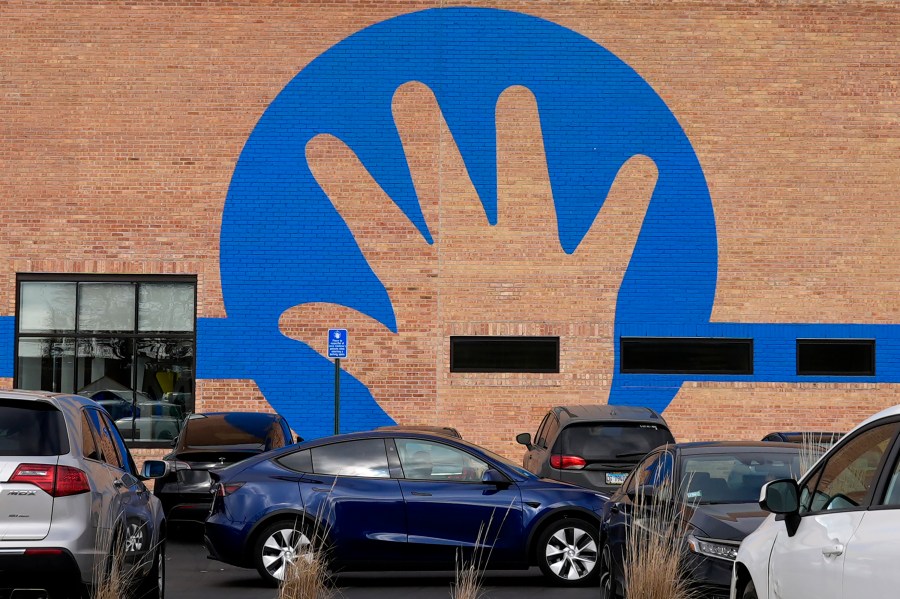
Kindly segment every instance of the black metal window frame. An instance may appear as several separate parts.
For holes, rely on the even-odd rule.
[[[450,336],[450,372],[455,373],[560,373],[560,336],[518,336],[512,335],[510,336]],[[555,343],[555,358],[553,366],[544,368],[478,367],[461,367],[456,364],[456,344],[462,342],[470,342],[472,341],[480,341],[485,343],[518,342],[524,343],[537,341]]]
[[[16,273],[16,319],[14,349],[14,387],[19,388],[19,347],[21,338],[42,338],[50,336],[77,340],[87,338],[124,338],[136,341],[141,339],[152,338],[193,341],[194,348],[191,364],[192,373],[196,373],[197,287],[197,275],[150,275],[106,274]],[[78,325],[80,293],[76,293],[74,331],[63,332],[50,332],[20,333],[19,328],[19,315],[22,307],[21,298],[21,286],[23,282],[68,283],[135,283],[134,331],[128,332],[123,331],[107,332],[89,331],[81,332]],[[194,318],[191,332],[139,332],[139,289],[141,283],[189,283],[193,285],[194,293]],[[150,448],[168,445],[168,441],[136,441],[128,440],[127,445],[134,448]],[[131,382],[131,390],[137,387],[137,371],[132,367]],[[138,343],[132,343],[132,363],[137,363]],[[192,396],[196,397],[196,380],[195,375],[192,379]],[[77,369],[77,360],[73,367]]]
[[[619,337],[619,372],[623,374],[692,374],[715,375],[752,375],[754,371],[754,340],[749,338],[700,337]],[[673,346],[682,345],[710,346],[721,345],[741,345],[746,347],[748,352],[746,368],[713,369],[705,368],[645,368],[627,367],[625,357],[628,344],[669,344]]]
[[[876,375],[876,340],[871,338],[797,338],[796,343],[796,375],[801,376],[839,376],[870,377]],[[870,348],[870,367],[864,372],[857,371],[819,370],[801,370],[801,347],[815,345],[855,345]]]

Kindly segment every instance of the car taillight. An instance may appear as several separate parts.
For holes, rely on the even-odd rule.
[[[40,555],[61,555],[65,552],[60,548],[29,548],[25,550],[25,555],[31,555],[29,556]]]
[[[587,463],[585,459],[579,456],[567,455],[552,455],[550,460],[552,468],[561,469],[567,469],[574,470],[583,469]]]
[[[34,485],[53,497],[60,497],[74,495],[91,491],[85,473],[79,469],[67,466],[59,466],[40,464],[20,464],[9,481]]]
[[[226,483],[228,484],[218,483],[215,489],[215,493],[217,497],[224,497],[229,495],[241,488],[245,484],[242,482],[237,483]]]

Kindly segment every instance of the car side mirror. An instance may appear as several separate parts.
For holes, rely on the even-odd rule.
[[[487,469],[482,476],[482,482],[486,484],[491,484],[497,486],[504,486],[508,487],[510,485],[510,481],[505,476],[495,469]]]
[[[516,436],[516,441],[520,444],[526,446],[530,450],[534,448],[531,437],[530,433],[521,433]]]
[[[167,462],[160,460],[145,460],[142,467],[142,476],[146,479],[155,479],[164,477],[168,473],[169,467]]]
[[[764,510],[782,516],[785,522],[788,534],[791,538],[796,532],[800,522],[799,511],[799,488],[797,482],[792,479],[779,479],[765,484],[760,491],[759,505]]]

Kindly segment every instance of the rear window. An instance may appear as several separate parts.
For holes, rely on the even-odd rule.
[[[674,439],[668,429],[661,425],[637,423],[627,423],[619,424],[604,423],[600,424],[577,424],[568,427],[562,432],[553,453],[579,456],[588,461],[623,461],[638,462],[641,457],[656,447],[667,444],[674,444]]]
[[[222,445],[237,445],[266,446],[268,438],[274,433],[273,428],[276,424],[274,417],[264,414],[227,414],[225,415],[197,416],[188,419],[184,431],[183,446],[196,447]]]
[[[0,399],[0,456],[47,456],[62,455],[70,452],[62,413],[52,405],[42,402],[38,402]]]

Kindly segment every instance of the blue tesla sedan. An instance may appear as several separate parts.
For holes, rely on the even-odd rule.
[[[264,453],[215,472],[214,501],[205,524],[205,543],[212,558],[241,567],[256,568],[264,580],[277,586],[291,560],[301,558],[319,538],[332,571],[387,570],[453,570],[458,559],[478,560],[478,568],[524,569],[537,564],[548,578],[561,585],[587,584],[597,576],[599,523],[606,497],[594,491],[561,482],[539,478],[498,455],[460,439],[422,432],[391,430],[333,436]]]

